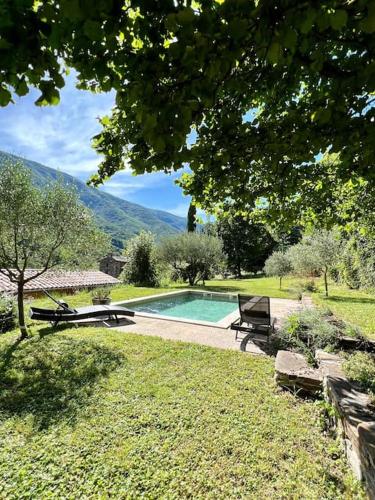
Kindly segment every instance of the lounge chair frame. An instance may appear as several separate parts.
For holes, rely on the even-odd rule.
[[[238,298],[240,317],[239,319],[231,324],[231,329],[236,331],[235,339],[237,340],[239,331],[248,334],[261,334],[267,336],[267,341],[269,341],[269,337],[275,330],[276,319],[271,317],[270,310],[270,298],[266,296],[251,296],[239,294]]]
[[[123,316],[134,317],[135,313],[121,306],[115,305],[104,305],[88,306],[75,309],[71,308],[66,302],[56,300],[53,296],[49,294],[47,290],[42,291],[53,301],[58,305],[58,309],[51,309],[31,307],[29,313],[30,318],[34,320],[51,322],[52,326],[56,326],[61,322],[76,322],[82,320],[94,318],[101,318],[106,317],[109,321],[115,318],[116,322],[119,323],[118,316]]]
[[[29,315],[31,319],[41,321],[49,321],[53,326],[57,326],[60,322],[70,322],[74,323],[81,320],[98,318],[102,318],[104,317],[109,320],[115,319],[118,324],[119,322],[118,316],[127,316],[134,317],[135,313],[121,306],[100,305],[96,306],[91,306],[79,308],[75,310],[57,309],[55,310],[31,307]]]

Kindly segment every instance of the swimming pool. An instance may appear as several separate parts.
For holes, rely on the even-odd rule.
[[[120,304],[141,316],[152,317],[201,324],[207,324],[227,328],[230,324],[238,315],[238,307],[237,296],[223,293],[213,293],[185,290],[165,294],[127,301]]]

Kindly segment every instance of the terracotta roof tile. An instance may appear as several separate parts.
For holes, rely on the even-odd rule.
[[[47,271],[46,273],[32,280],[25,285],[25,292],[33,292],[40,291],[43,289],[49,290],[70,289],[76,289],[109,285],[115,285],[121,282],[115,278],[100,271]],[[15,284],[10,282],[7,277],[0,273],[0,292],[5,292],[12,293],[16,292],[17,288]],[[35,273],[36,269],[27,269],[25,275],[28,277]]]

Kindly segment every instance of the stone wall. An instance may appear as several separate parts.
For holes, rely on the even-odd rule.
[[[317,349],[316,356],[317,368],[310,367],[303,355],[287,351],[278,351],[275,366],[275,380],[282,387],[296,391],[315,394],[323,389],[325,398],[335,409],[335,416],[332,423],[343,442],[348,460],[357,478],[364,482],[370,498],[375,500],[375,407],[369,396],[361,391],[353,384],[347,380],[341,369],[341,357]]]

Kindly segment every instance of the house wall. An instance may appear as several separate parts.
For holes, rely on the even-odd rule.
[[[100,271],[101,271],[116,278],[120,275],[122,271],[125,264],[125,262],[121,262],[116,260],[109,256],[101,260],[100,265]]]

